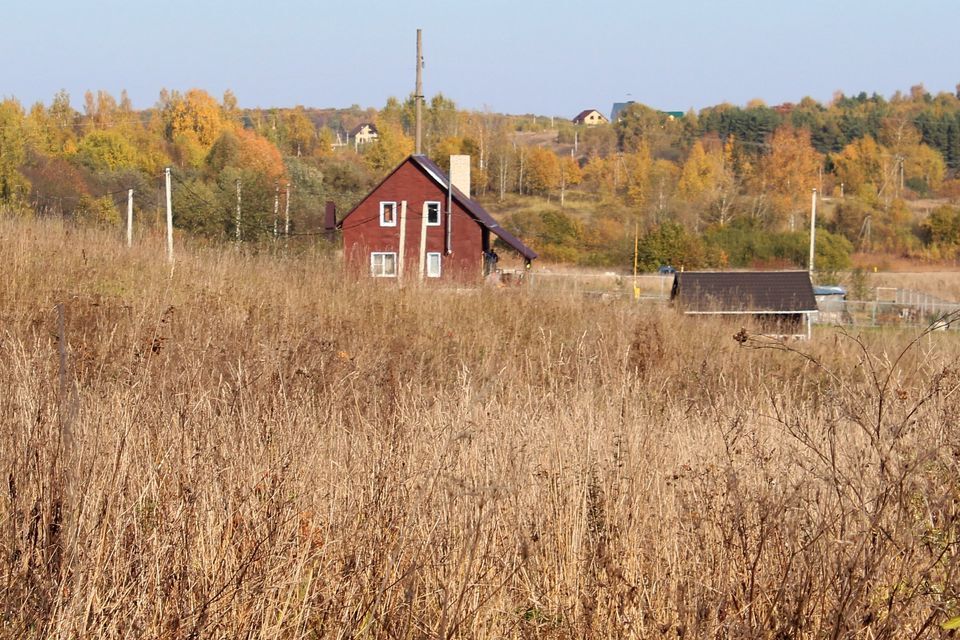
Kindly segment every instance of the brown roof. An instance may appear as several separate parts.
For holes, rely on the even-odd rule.
[[[360,123],[349,132],[350,137],[354,137],[361,132],[364,127],[369,127],[371,134],[378,135],[378,131],[376,125],[373,123]]]
[[[670,298],[687,313],[720,313],[775,314],[812,312],[817,309],[809,273],[805,271],[776,271],[754,272],[686,272],[676,273]]]
[[[348,213],[338,222],[338,227],[342,228],[347,219],[367,198],[384,184],[405,162],[411,162],[445,191],[449,189],[453,200],[459,204],[480,224],[497,236],[506,244],[522,255],[528,261],[538,258],[538,254],[524,244],[520,240],[504,229],[499,224],[480,204],[468,197],[455,186],[449,185],[449,179],[446,173],[435,163],[424,155],[417,155],[413,154],[403,161]]]
[[[606,117],[601,114],[598,110],[594,109],[586,109],[573,118],[573,122],[576,123],[584,121],[587,116],[595,111],[602,119],[606,120]]]

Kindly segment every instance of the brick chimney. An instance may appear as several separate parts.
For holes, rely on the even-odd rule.
[[[450,172],[449,174],[451,183],[469,198],[471,193],[470,190],[471,168],[469,155],[450,155]]]

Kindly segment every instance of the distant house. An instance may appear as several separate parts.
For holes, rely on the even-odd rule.
[[[671,301],[676,308],[687,315],[714,315],[753,320],[759,324],[765,334],[783,336],[810,337],[811,316],[818,310],[809,274],[805,271],[745,271],[741,272],[694,272],[676,273],[671,293]]]
[[[581,112],[573,118],[573,124],[582,125],[592,126],[610,122],[607,118],[596,109],[588,109]]]
[[[359,146],[378,139],[378,131],[375,124],[371,123],[361,123],[355,127],[350,131],[349,136],[353,139],[355,147]]]
[[[635,104],[635,101],[628,101],[626,102],[614,103],[611,112],[610,122],[616,122],[622,111],[632,104]],[[672,121],[683,118],[686,114],[682,111],[659,111],[657,112],[667,120]]]
[[[495,270],[498,258],[493,246],[495,238],[520,255],[528,266],[537,254],[508,232],[478,203],[470,198],[470,156],[452,156],[450,177],[425,155],[410,155],[347,214],[338,225],[342,232],[345,261],[348,271],[358,276],[367,275],[377,278],[438,281],[477,281]]]
[[[611,122],[616,122],[620,113],[628,106],[634,104],[634,101],[628,101],[626,102],[622,102],[614,103],[612,107],[610,119]]]

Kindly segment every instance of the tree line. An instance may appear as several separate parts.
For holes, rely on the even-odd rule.
[[[843,269],[853,251],[882,252],[932,259],[955,259],[960,245],[960,214],[954,205],[960,193],[960,98],[952,93],[930,94],[918,85],[905,94],[836,96],[826,106],[812,99],[770,107],[757,100],[743,106],[722,104],[678,117],[638,103],[628,105],[613,123],[585,128],[562,119],[463,110],[441,93],[428,100],[424,109],[424,151],[445,167],[449,154],[471,155],[473,193],[547,259],[618,267],[632,264],[635,239],[640,238],[642,266],[652,268],[664,263],[712,267],[803,263],[805,231],[812,189],[818,189],[824,207],[818,252],[835,267]],[[22,214],[63,215],[88,223],[116,224],[127,188],[135,188],[138,210],[160,214],[160,177],[164,167],[174,166],[176,224],[185,231],[214,238],[236,236],[238,191],[242,193],[241,237],[253,240],[270,234],[278,203],[293,210],[295,232],[307,233],[321,223],[324,200],[333,200],[343,213],[413,149],[415,100],[390,98],[381,109],[242,109],[229,91],[218,100],[201,89],[184,92],[162,90],[154,107],[135,111],[125,93],[117,99],[105,92],[87,92],[79,110],[65,92],[26,108],[13,98],[0,102],[0,207]],[[347,144],[348,129],[362,122],[375,123],[379,138],[363,145]]]

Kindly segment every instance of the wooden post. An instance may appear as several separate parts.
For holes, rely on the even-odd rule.
[[[235,241],[239,244],[241,240],[241,199],[242,195],[241,178],[236,178],[236,207],[235,230]]]
[[[165,170],[166,204],[167,247],[168,262],[173,263],[174,259],[173,248],[173,218],[172,205],[171,182],[171,170],[168,166]]]
[[[814,270],[815,238],[815,229],[817,190],[813,188],[812,193],[811,215],[810,230],[809,264],[809,271],[812,276]]]
[[[278,235],[278,226],[279,204],[279,184],[278,181],[275,185],[275,193],[274,212],[273,235],[275,241]]]
[[[290,232],[290,184],[288,181],[286,185],[285,204],[285,221],[284,232],[285,236],[289,236]]]
[[[397,268],[398,280],[402,280],[404,268],[404,262],[406,235],[407,201],[401,201],[399,238],[398,259],[398,264]]]
[[[422,30],[417,28],[417,49],[415,97],[415,154],[420,155],[422,152],[422,104],[423,98],[422,91],[422,69],[423,65],[422,44]]]
[[[128,248],[132,247],[132,238],[133,216],[133,189],[128,189],[128,196],[127,219],[127,244]]]
[[[422,210],[421,229],[420,233],[419,254],[419,279],[423,280],[425,276],[425,254],[427,233],[428,211],[428,204],[424,202]]]

